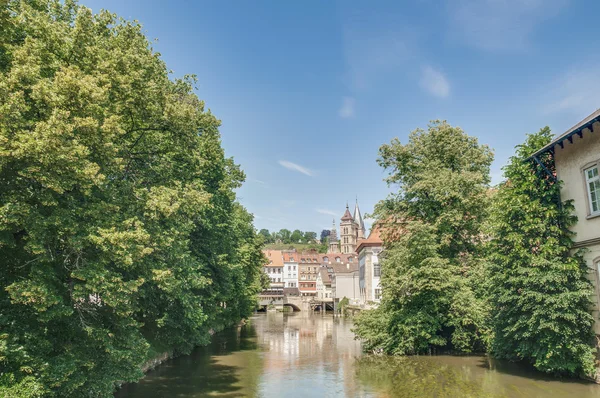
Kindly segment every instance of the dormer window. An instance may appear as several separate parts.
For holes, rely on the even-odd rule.
[[[341,259],[339,258],[341,257],[337,257],[335,258],[336,262],[338,262],[339,263]]]
[[[326,256],[324,257],[323,258],[323,262],[325,263],[329,261],[328,257]]]

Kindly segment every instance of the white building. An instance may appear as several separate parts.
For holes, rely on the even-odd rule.
[[[298,277],[299,273],[298,260],[299,254],[294,250],[288,250],[282,252],[283,256],[283,280],[285,288],[298,288]]]
[[[351,305],[359,305],[360,303],[359,274],[358,276],[358,261],[356,261],[356,257],[349,257],[347,263],[339,262],[335,262],[330,265],[333,272],[331,276],[332,280],[331,288],[334,301],[336,308],[338,303],[346,297]]]
[[[359,263],[359,284],[361,305],[371,305],[380,303],[382,291],[380,284],[381,268],[379,262],[379,255],[383,249],[383,242],[380,236],[380,229],[375,225],[372,229],[368,238],[360,242],[357,248]]]
[[[332,292],[330,275],[325,267],[321,267],[317,276],[316,284],[316,288],[317,292],[316,297],[317,301],[326,302],[333,301],[333,297]]]

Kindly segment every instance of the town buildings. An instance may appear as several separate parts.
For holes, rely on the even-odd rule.
[[[357,248],[367,247],[371,248],[372,241],[360,246],[365,239],[366,230],[362,216],[357,202],[351,215],[348,204],[340,220],[339,228],[340,234],[338,238],[335,220],[329,237],[328,253],[320,253],[316,251],[276,250],[264,250],[268,262],[263,269],[272,281],[269,291],[261,293],[261,304],[273,299],[269,304],[286,305],[285,297],[300,297],[304,302],[311,303],[323,302],[338,303],[346,297],[352,304],[357,305],[361,303],[359,284],[359,270]],[[378,286],[378,279],[374,282],[369,282],[369,286]]]
[[[549,144],[532,155],[533,159],[542,154],[548,152],[553,153],[557,173],[556,178],[562,181],[561,194],[561,201],[572,200],[578,221],[571,229],[575,234],[574,240],[576,249],[585,248],[584,257],[590,271],[589,276],[595,287],[593,316],[596,322],[594,327],[596,335],[600,335],[599,308],[600,292],[600,129],[600,109],[561,135],[557,137]]]

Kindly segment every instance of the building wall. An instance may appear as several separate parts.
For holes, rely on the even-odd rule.
[[[291,262],[293,261],[284,262],[283,273],[284,271],[284,279],[285,287],[298,287],[299,266],[297,261]],[[297,260],[297,258],[294,259]]]
[[[352,301],[356,301],[360,300],[359,279],[358,271],[354,271],[356,272],[340,274],[336,273],[335,278],[335,293],[334,293],[336,301],[342,300],[345,297]]]
[[[341,252],[346,254],[354,252],[356,248],[356,235],[357,237],[356,228],[356,223],[352,221],[343,221],[340,225],[340,238]]]
[[[600,334],[600,314],[599,310],[600,292],[600,279],[599,275],[600,257],[600,216],[591,217],[588,194],[583,171],[595,162],[600,162],[600,124],[596,122],[593,126],[593,133],[586,129],[582,132],[584,137],[574,136],[573,143],[564,142],[564,148],[555,145],[555,162],[557,170],[557,177],[564,182],[561,191],[561,200],[573,200],[578,221],[571,229],[576,233],[574,240],[577,247],[583,247],[587,249],[584,258],[590,270],[589,276],[595,286],[595,293],[592,298],[594,304],[593,315],[596,321],[594,329],[596,334]]]
[[[370,301],[373,301],[379,303],[381,300],[381,294],[379,296],[376,294],[377,289],[381,293],[380,279],[380,271],[378,277],[375,273],[375,268],[379,263],[379,256],[378,256],[382,249],[381,247],[374,247],[370,249],[372,254],[371,257],[371,272],[372,276],[371,281],[371,297]]]
[[[559,146],[555,146],[555,159],[558,177],[564,184],[561,191],[561,200],[574,199],[576,214],[578,218],[578,222],[572,229],[576,234],[575,241],[580,242],[600,237],[600,217],[588,218],[589,214],[589,207],[587,190],[583,173],[583,169],[595,162],[600,162],[600,124],[595,122],[593,133],[586,129],[583,132],[583,138],[575,136],[572,144],[567,141],[565,141],[563,150]]]

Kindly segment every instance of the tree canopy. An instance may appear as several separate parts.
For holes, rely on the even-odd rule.
[[[135,22],[126,21],[106,11],[95,14],[70,0],[7,1],[1,5],[0,43],[0,247],[3,266],[0,275],[0,396],[111,396],[116,381],[136,381],[141,375],[140,367],[157,349],[184,353],[208,341],[211,330],[220,330],[249,314],[255,304],[263,258],[251,215],[237,202],[234,190],[244,181],[244,174],[231,158],[226,158],[220,140],[218,120],[194,93],[195,77],[170,78],[168,69]]]
[[[481,255],[478,244],[481,239],[481,225],[485,217],[490,164],[493,158],[491,150],[466,134],[461,129],[440,121],[433,121],[427,130],[417,129],[410,134],[407,145],[396,139],[380,148],[379,164],[388,171],[387,183],[399,189],[376,206],[375,214],[383,230],[387,246],[381,263],[383,295],[381,306],[377,310],[365,313],[357,319],[355,332],[365,341],[367,349],[399,354],[426,353],[437,347],[467,352],[484,348],[487,333],[485,303],[478,288],[482,266]],[[402,231],[398,238],[397,230]]]
[[[556,171],[552,154],[547,152],[539,157],[546,170],[528,157],[535,151],[549,143],[553,137],[548,127],[528,136],[525,142],[517,147],[516,153],[504,169],[506,180],[499,188],[494,198],[490,220],[489,267],[488,274],[490,298],[494,308],[492,322],[495,337],[491,351],[497,356],[515,360],[526,360],[542,371],[566,374],[594,374],[594,357],[591,306],[590,298],[593,292],[591,284],[587,278],[587,267],[579,251],[573,252],[572,232],[567,229],[577,221],[573,214],[573,202],[560,202],[560,181],[555,180]]]

